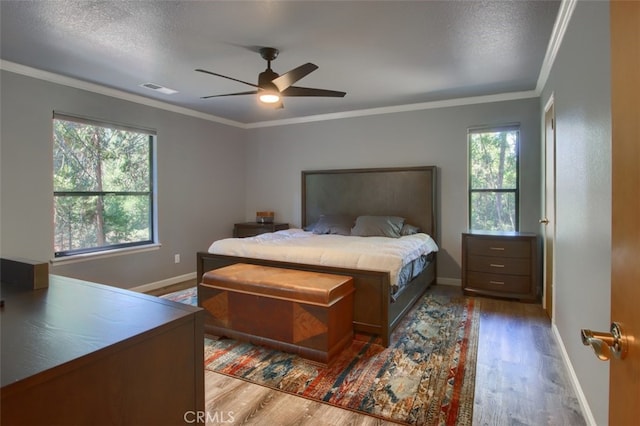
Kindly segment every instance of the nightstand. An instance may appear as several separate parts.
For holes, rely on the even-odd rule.
[[[289,223],[269,223],[247,222],[242,223],[238,223],[234,224],[233,236],[239,238],[249,237],[254,236],[265,233],[272,232],[289,229]]]
[[[483,295],[518,299],[527,302],[537,302],[539,298],[539,275],[538,236],[533,233],[477,231],[471,231],[462,234],[462,287],[465,294],[470,295]]]

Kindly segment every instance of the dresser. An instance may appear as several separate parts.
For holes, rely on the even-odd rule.
[[[50,274],[47,288],[33,290],[10,282],[2,282],[2,296],[5,302],[0,311],[2,327],[0,352],[1,374],[1,404],[0,423],[4,425],[76,425],[99,424],[126,425],[173,425],[186,423],[185,413],[204,413],[204,311],[199,308],[131,291]]]
[[[233,236],[237,238],[241,238],[254,236],[265,233],[272,232],[289,229],[288,223],[270,223],[248,222],[238,223],[234,224]]]
[[[537,235],[533,233],[486,231],[471,231],[462,234],[462,287],[465,294],[470,295],[483,295],[518,299],[527,302],[538,302],[540,294],[540,272],[538,240]]]

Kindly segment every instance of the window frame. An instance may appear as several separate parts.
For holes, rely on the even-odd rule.
[[[56,191],[54,185],[53,196],[53,203],[55,207],[55,199],[59,196],[73,197],[94,196],[110,196],[145,195],[149,197],[149,231],[150,239],[131,242],[112,244],[96,247],[90,247],[67,250],[56,251],[54,246],[54,260],[70,260],[81,257],[94,256],[123,252],[135,249],[146,249],[159,246],[158,233],[157,194],[157,134],[155,130],[137,126],[111,122],[103,120],[54,111],[52,121],[52,160],[55,149],[55,121],[59,120],[73,122],[86,125],[138,133],[147,135],[149,153],[148,157],[149,183],[149,191]],[[56,225],[56,215],[54,206],[53,214],[54,234]]]
[[[474,193],[513,193],[515,197],[515,210],[514,214],[515,220],[513,232],[519,232],[520,226],[520,180],[521,176],[520,169],[521,129],[520,123],[511,123],[507,124],[492,126],[473,127],[467,128],[467,171],[468,177],[467,181],[468,191],[467,203],[468,217],[468,229],[475,231],[488,231],[485,229],[476,229],[472,227],[473,206],[472,199]],[[516,161],[516,180],[514,189],[495,188],[491,189],[486,188],[482,189],[472,189],[472,170],[471,137],[472,134],[507,132],[516,130],[517,136],[515,151]]]

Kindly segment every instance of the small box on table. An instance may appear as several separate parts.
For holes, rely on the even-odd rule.
[[[2,258],[0,266],[0,280],[3,284],[12,286],[13,290],[27,291],[47,288],[49,284],[49,274],[48,263],[21,258]]]

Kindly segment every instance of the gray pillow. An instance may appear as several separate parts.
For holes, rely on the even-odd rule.
[[[412,235],[417,233],[421,230],[418,227],[405,223],[402,228],[399,235],[403,236]]]
[[[350,235],[354,220],[352,216],[334,214],[336,215],[321,215],[318,221],[314,226],[312,232],[315,234],[327,234]]]
[[[394,216],[359,216],[356,220],[355,226],[351,230],[351,235],[358,236],[381,236],[394,238],[398,238],[402,235],[400,233],[404,223],[405,218]]]

